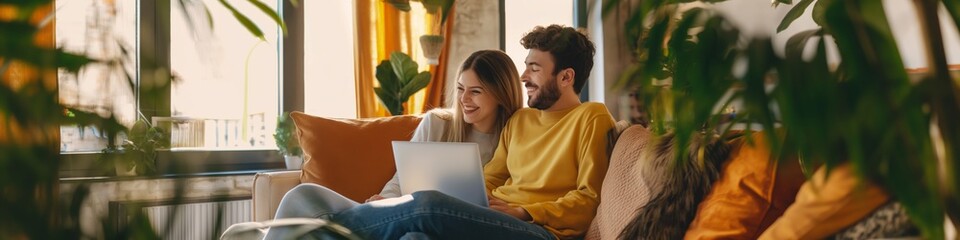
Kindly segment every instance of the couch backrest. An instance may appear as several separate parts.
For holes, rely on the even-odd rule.
[[[702,239],[726,238],[741,239],[754,239],[793,202],[797,189],[804,179],[795,161],[787,161],[782,164],[772,160],[763,139],[763,133],[755,133],[753,139],[759,144],[753,145],[743,143],[742,139],[730,142],[731,154],[721,170],[721,175],[698,208],[697,216],[685,238]],[[625,226],[635,217],[639,208],[648,203],[653,196],[641,173],[648,164],[639,164],[650,159],[644,159],[645,153],[655,146],[656,135],[639,125],[634,125],[622,132],[614,147],[600,193],[600,203],[595,217],[584,239],[616,239]]]
[[[617,140],[610,158],[610,163],[603,182],[600,195],[601,200],[597,210],[597,214],[592,222],[585,239],[616,239],[620,232],[635,215],[637,209],[648,201],[650,196],[645,183],[639,173],[641,153],[653,145],[654,134],[639,125],[633,125],[622,132]]]

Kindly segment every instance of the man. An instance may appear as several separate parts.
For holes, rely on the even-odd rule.
[[[522,38],[521,43],[529,52],[525,61],[526,69],[521,76],[529,96],[528,105],[534,109],[522,109],[516,113],[503,131],[500,144],[495,155],[485,168],[486,187],[491,193],[491,208],[539,225],[561,238],[577,237],[585,233],[596,211],[601,182],[607,167],[606,134],[613,127],[614,121],[605,107],[597,103],[580,103],[579,93],[587,81],[593,62],[594,46],[584,35],[571,28],[552,25],[545,28],[538,27]]]
[[[396,239],[402,237],[426,237],[438,239],[534,239],[577,238],[585,233],[596,211],[601,183],[607,167],[606,134],[615,124],[605,106],[597,103],[581,103],[578,95],[586,82],[593,64],[594,45],[585,35],[572,28],[553,25],[546,27],[536,27],[520,41],[530,51],[525,61],[526,68],[521,77],[529,95],[528,104],[531,108],[521,109],[511,117],[503,131],[495,154],[484,170],[490,208],[480,207],[434,191],[418,192],[407,198],[380,201],[362,205],[337,214],[331,220],[345,226],[361,236],[376,239]]]

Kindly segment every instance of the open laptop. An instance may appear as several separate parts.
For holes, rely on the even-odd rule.
[[[392,141],[393,149],[401,191],[404,195],[419,191],[430,190],[435,190],[467,202],[485,207],[489,206],[487,199],[478,146],[476,143],[422,142]]]

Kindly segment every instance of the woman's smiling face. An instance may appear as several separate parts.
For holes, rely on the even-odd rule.
[[[482,132],[489,133],[492,129],[496,118],[497,110],[499,105],[492,95],[487,92],[476,74],[473,70],[466,70],[460,74],[458,82],[457,91],[459,95],[459,103],[461,107],[464,121],[472,125],[475,130]]]

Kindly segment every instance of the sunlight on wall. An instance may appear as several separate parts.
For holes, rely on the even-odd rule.
[[[357,118],[355,75],[355,60],[354,7],[351,1],[336,1],[312,2],[302,1],[303,6],[306,13],[304,19],[304,46],[305,50],[304,57],[305,112],[312,115],[342,118]]]
[[[574,22],[573,15],[573,1],[541,0],[523,0],[521,1],[504,1],[505,7],[505,29],[504,33],[506,53],[511,57],[521,75],[525,69],[524,61],[527,55],[528,51],[520,45],[520,40],[526,33],[530,31],[536,26],[544,26],[552,24],[557,24],[567,26],[572,26]],[[525,102],[527,98],[526,91],[523,91]]]

